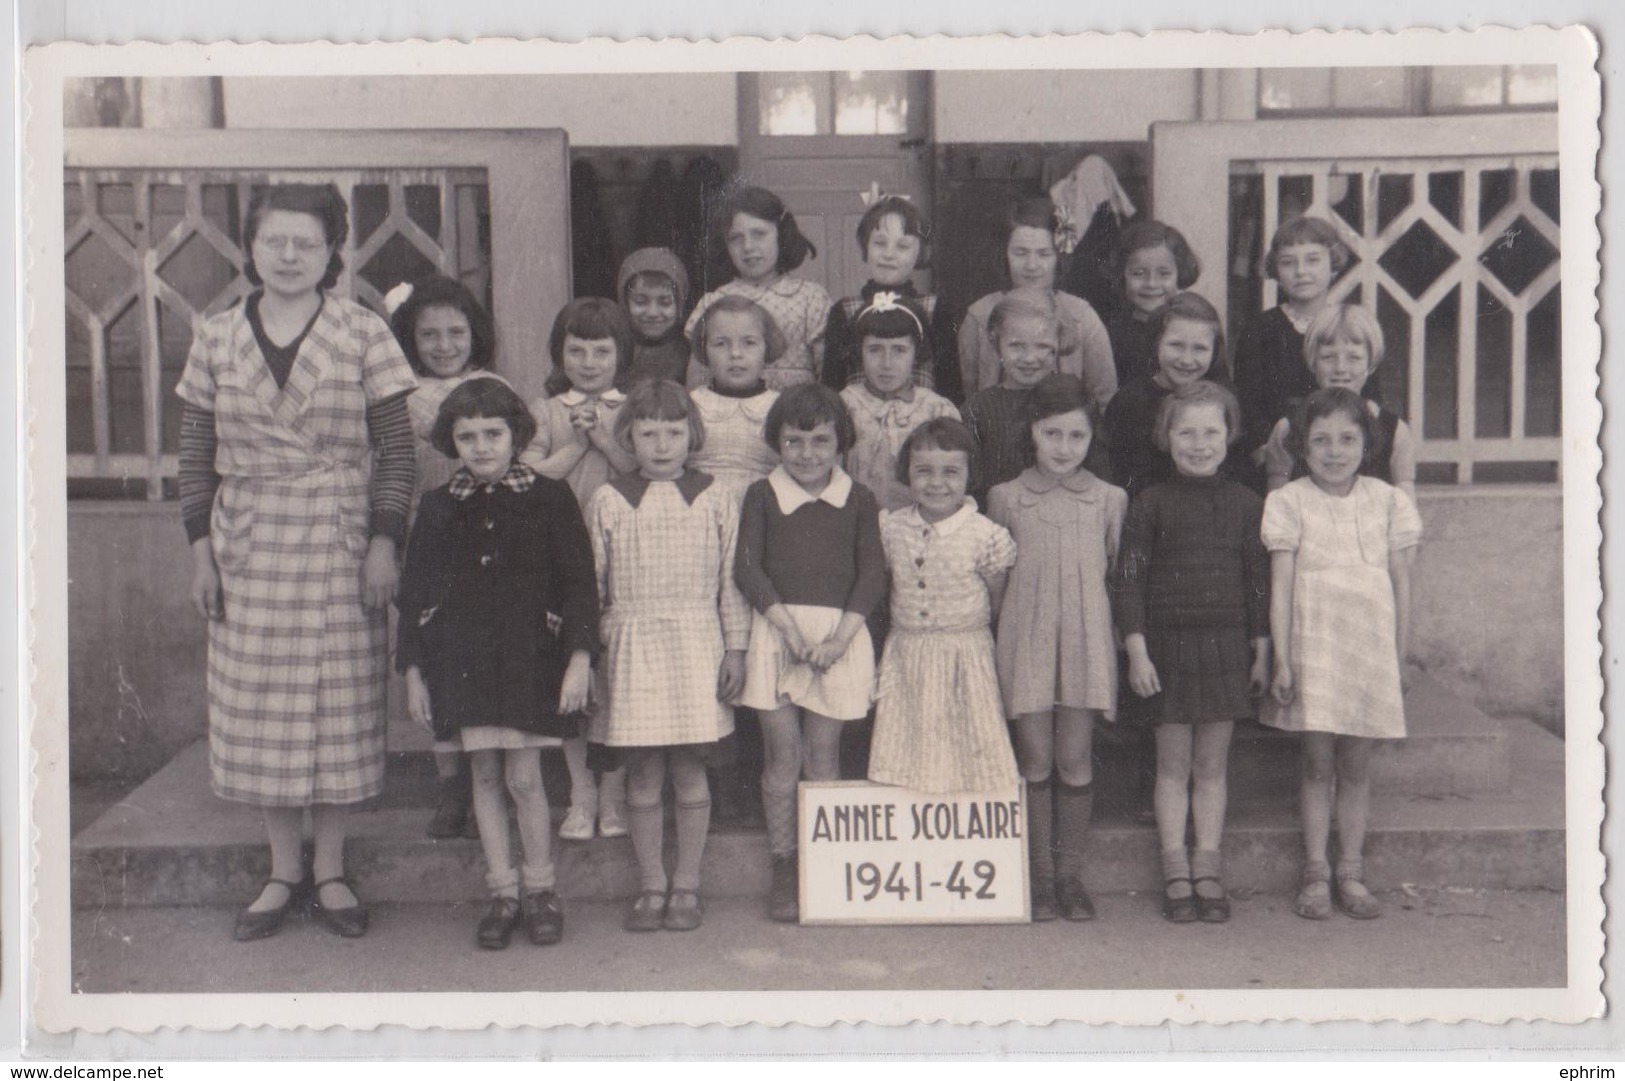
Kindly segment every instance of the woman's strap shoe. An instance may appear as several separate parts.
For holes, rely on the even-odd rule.
[[[341,884],[354,895],[354,889],[342,875],[320,881],[315,884],[314,910],[320,922],[331,932],[342,937],[357,938],[365,936],[368,925],[368,912],[366,906],[358,901],[356,905],[340,908],[330,908],[321,903],[321,889],[332,884]]]
[[[290,910],[295,909],[309,883],[309,878],[296,882],[271,877],[266,885],[278,884],[286,887],[287,895],[281,905],[270,909],[255,911],[246,909],[238,915],[233,932],[234,940],[240,942],[255,941],[273,936],[280,930]]]

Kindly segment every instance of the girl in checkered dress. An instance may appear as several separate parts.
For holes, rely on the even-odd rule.
[[[1288,448],[1309,474],[1269,493],[1259,530],[1271,559],[1272,595],[1270,614],[1275,666],[1265,724],[1303,734],[1300,806],[1306,858],[1295,911],[1307,919],[1326,919],[1335,904],[1352,917],[1369,920],[1381,914],[1381,904],[1363,883],[1363,849],[1369,810],[1371,755],[1378,740],[1404,737],[1403,668],[1410,620],[1411,562],[1423,525],[1405,490],[1364,473],[1377,443],[1380,422],[1357,390],[1359,371],[1348,385],[1317,389],[1299,406],[1286,439]],[[1338,843],[1335,877],[1327,855],[1334,801]]]
[[[735,498],[704,473],[688,468],[690,453],[705,444],[705,425],[682,387],[670,381],[650,381],[633,388],[616,421],[616,438],[633,453],[639,468],[602,486],[589,502],[588,520],[603,611],[601,638],[609,698],[594,718],[594,740],[622,750],[627,766],[628,820],[640,871],[640,892],[624,924],[631,931],[690,930],[701,924],[700,867],[712,810],[705,762],[710,749],[734,727],[729,704],[742,690],[750,610],[731,575],[740,515]],[[669,771],[675,792],[678,860],[669,881],[663,862],[663,788]]]
[[[401,593],[397,666],[406,676],[409,714],[441,740],[456,739],[469,754],[474,782],[474,811],[487,864],[492,904],[478,926],[477,941],[482,948],[503,949],[522,916],[533,944],[552,944],[562,937],[563,922],[550,850],[550,813],[542,780],[540,750],[576,733],[576,716],[587,704],[590,662],[596,636],[597,598],[592,582],[591,549],[576,501],[567,486],[516,461],[516,451],[534,435],[534,420],[517,394],[502,381],[476,378],[453,390],[441,406],[431,438],[438,450],[462,463],[449,482],[424,496],[413,529]],[[523,851],[522,868],[512,867],[506,790],[515,805]]]
[[[712,222],[715,247],[725,250],[733,279],[702,296],[684,329],[692,340],[711,306],[725,297],[739,297],[765,308],[783,336],[787,347],[768,365],[766,384],[776,390],[818,379],[822,370],[827,320],[832,303],[826,289],[818,283],[789,275],[818,251],[798,228],[796,219],[779,196],[761,187],[741,187],[724,200]]]

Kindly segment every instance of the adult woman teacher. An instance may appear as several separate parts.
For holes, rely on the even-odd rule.
[[[350,938],[365,934],[368,913],[343,876],[348,806],[380,793],[383,781],[387,652],[386,609],[394,593],[416,467],[406,400],[416,381],[386,322],[361,305],[328,294],[343,267],[338,251],[348,233],[347,203],[332,184],[269,187],[252,200],[245,222],[246,277],[259,288],[239,305],[201,324],[176,392],[183,400],[180,482],[181,507],[195,563],[189,598],[209,621],[207,677],[212,788],[220,797],[261,806],[271,853],[271,879],[235,923],[234,938],[244,941],[271,936],[311,886],[302,865],[302,817],[310,808],[314,835],[314,908],[327,929]]]

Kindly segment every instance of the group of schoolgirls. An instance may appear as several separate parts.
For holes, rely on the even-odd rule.
[[[1329,222],[1300,217],[1281,226],[1267,258],[1283,299],[1244,337],[1232,390],[1219,315],[1193,292],[1198,261],[1175,228],[1132,222],[1121,237],[1122,307],[1103,320],[1085,301],[1055,289],[1057,222],[1046,199],[1017,204],[1005,232],[1010,289],[980,299],[957,322],[910,281],[930,237],[919,209],[898,195],[872,201],[856,235],[872,276],[859,296],[838,301],[791,272],[815,252],[780,199],[762,188],[740,188],[716,220],[736,277],[687,308],[689,279],[666,249],[635,251],[619,274],[620,301],[578,298],[557,316],[546,397],[528,404],[488,368],[493,346],[489,320],[463,287],[439,278],[398,292],[392,323],[423,382],[412,403],[426,464],[401,587],[397,657],[411,717],[434,731],[444,789],[434,829],[462,831],[463,751],[492,900],[476,931],[479,946],[501,949],[521,924],[538,945],[563,935],[538,748],[562,742],[573,788],[563,838],[630,835],[641,875],[627,930],[692,930],[703,922],[700,869],[712,811],[706,764],[742,706],[758,713],[763,741],[762,801],[771,855],[770,917],[798,920],[796,784],[839,778],[842,728],[873,713],[868,778],[925,792],[987,792],[1025,783],[1032,919],[1093,919],[1083,859],[1093,806],[1093,727],[1119,712],[1119,668],[1126,670],[1125,712],[1155,729],[1155,806],[1168,920],[1222,922],[1231,914],[1219,863],[1233,722],[1251,717],[1304,735],[1301,811],[1306,857],[1296,911],[1307,918],[1379,915],[1361,866],[1373,740],[1404,735],[1401,677],[1409,614],[1409,561],[1422,532],[1412,501],[1415,455],[1408,427],[1362,392],[1382,358],[1382,331],[1367,311],[1328,300],[1349,252]],[[663,790],[669,774],[675,798],[676,867],[665,868]],[[522,853],[515,869],[506,799],[512,797]],[[1334,801],[1339,845],[1335,874],[1328,851]]]

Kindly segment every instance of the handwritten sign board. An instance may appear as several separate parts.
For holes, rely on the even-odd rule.
[[[800,785],[800,911],[803,924],[1015,923],[1029,920],[1026,823],[1023,788],[988,793],[936,795],[862,781],[805,782]]]

